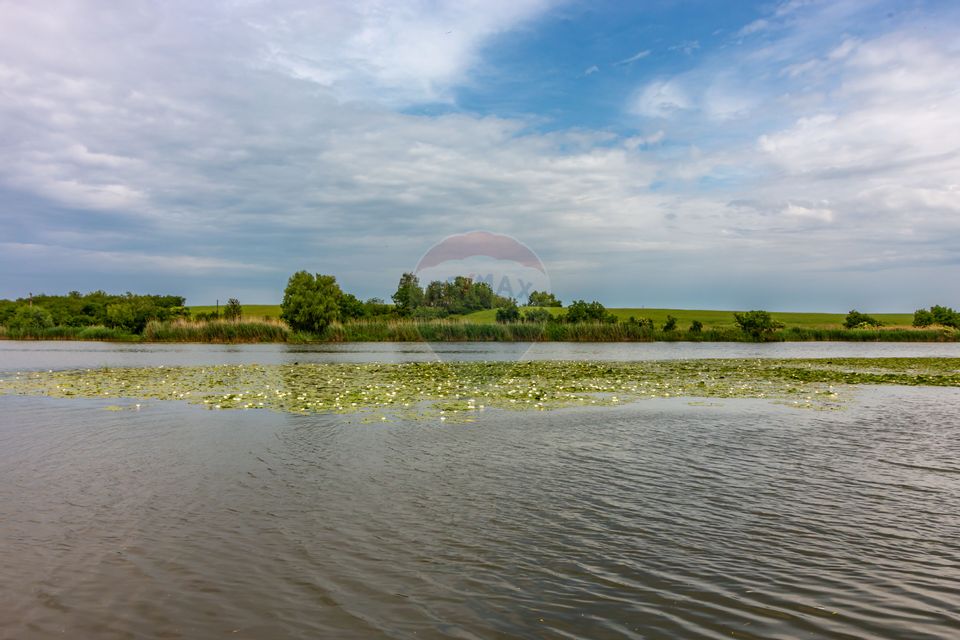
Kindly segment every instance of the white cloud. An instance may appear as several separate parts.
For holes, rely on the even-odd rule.
[[[637,114],[650,117],[663,118],[669,117],[676,112],[692,108],[693,104],[685,88],[681,86],[677,79],[671,80],[657,80],[648,84],[634,97],[631,110]]]
[[[670,47],[669,50],[674,51],[680,51],[687,55],[691,55],[695,51],[701,46],[698,40],[686,40]]]
[[[817,220],[825,222],[832,222],[834,218],[834,214],[832,210],[825,207],[805,206],[794,203],[788,203],[782,212],[787,216],[803,219],[808,219]]]
[[[647,57],[653,52],[650,50],[641,50],[629,57],[619,61],[614,64],[619,65],[628,65],[632,63]]]
[[[631,136],[624,141],[624,146],[629,149],[633,150],[642,147],[646,147],[658,144],[664,140],[666,136],[665,132],[662,130],[658,130],[652,134],[645,136]]]
[[[854,38],[847,38],[829,53],[827,57],[831,60],[839,60],[845,58],[853,52],[859,44],[859,40]]]
[[[450,87],[464,81],[469,70],[477,64],[480,47],[491,37],[517,27],[541,13],[549,6],[546,0],[472,0],[453,2],[363,0],[356,2],[326,2],[309,9],[306,3],[296,12],[276,12],[269,3],[253,3],[243,13],[245,22],[255,27],[261,34],[269,52],[265,62],[293,75],[330,88],[345,99],[384,100],[389,102],[450,101]]]
[[[736,82],[721,76],[708,86],[701,99],[702,108],[706,116],[712,120],[719,121],[725,121],[744,116],[754,109],[760,101],[755,94],[748,89],[738,86]]]
[[[770,26],[770,22],[766,19],[760,18],[748,24],[740,29],[736,34],[740,36],[745,36],[765,30]]]

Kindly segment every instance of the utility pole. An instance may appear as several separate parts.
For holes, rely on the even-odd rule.
[[[33,295],[31,291],[29,294],[29,306],[32,307],[32,297]]]
[[[217,298],[216,303],[216,317],[219,318],[219,301]]]

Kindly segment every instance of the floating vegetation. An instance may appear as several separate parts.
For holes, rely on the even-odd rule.
[[[233,365],[99,369],[10,373],[0,376],[0,394],[38,395],[60,397],[182,400],[216,409],[269,409],[298,413],[365,413],[364,422],[385,421],[397,416],[406,418],[431,416],[462,421],[488,408],[515,410],[545,410],[571,406],[612,406],[645,398],[761,398],[800,407],[826,409],[839,407],[851,385],[960,386],[960,358],[863,358],[859,359],[711,360],[624,362],[543,361],[533,362],[460,362],[454,363]]]

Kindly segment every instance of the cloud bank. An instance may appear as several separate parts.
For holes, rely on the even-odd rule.
[[[514,235],[539,252],[561,297],[598,297],[609,304],[826,309],[910,309],[956,298],[960,239],[960,38],[939,13],[909,14],[861,28],[873,5],[853,2],[780,4],[712,46],[687,38],[673,48],[684,68],[654,67],[644,47],[644,73],[624,80],[622,114],[607,127],[543,128],[543,113],[506,117],[458,108],[458,89],[482,81],[487,50],[503,38],[522,38],[554,9],[539,1],[443,3],[310,3],[289,2],[132,3],[60,2],[5,5],[0,34],[0,222],[0,296],[97,288],[182,292],[195,304],[235,295],[249,302],[277,302],[289,273],[302,268],[334,274],[359,295],[388,295],[424,250],[445,235],[478,228]]]

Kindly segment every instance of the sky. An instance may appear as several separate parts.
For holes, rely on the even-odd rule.
[[[534,0],[384,1],[224,0],[0,2],[0,298],[97,290],[185,295],[189,305],[236,297],[247,304],[279,302],[288,277],[299,269],[335,275],[343,288],[359,296],[389,298],[401,274],[445,236],[478,230],[513,236],[538,254],[560,299],[597,299],[609,306],[830,311],[908,311],[935,304],[960,305],[960,2],[925,0],[795,0],[759,2],[668,0],[590,2]]]

